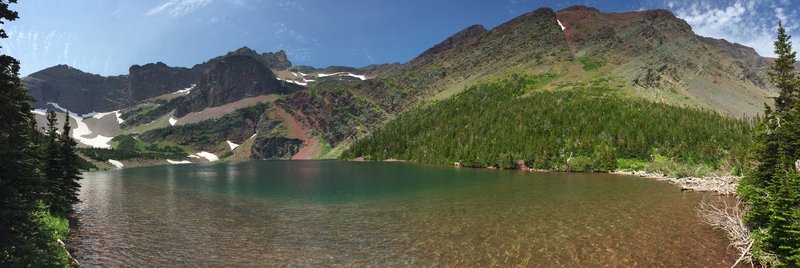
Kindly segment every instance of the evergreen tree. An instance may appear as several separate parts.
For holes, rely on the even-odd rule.
[[[798,98],[797,89],[797,76],[794,70],[794,66],[796,62],[796,53],[792,49],[792,45],[790,41],[791,36],[787,35],[781,21],[779,23],[777,40],[774,42],[775,52],[778,57],[770,68],[769,72],[770,82],[776,86],[779,90],[779,95],[775,100],[775,105],[778,112],[782,112],[791,108]]]
[[[775,110],[765,106],[765,115],[756,133],[754,147],[755,167],[740,183],[738,191],[751,207],[745,220],[753,232],[754,245],[753,254],[763,262],[794,267],[800,266],[800,174],[796,163],[800,163],[800,104],[798,100],[800,85],[794,66],[796,53],[792,49],[790,38],[779,22],[778,37],[775,43],[775,50],[778,58],[770,69],[770,80],[779,90],[779,95],[775,100]],[[766,258],[768,252],[776,254],[777,260]]]
[[[58,133],[56,113],[52,110],[48,110],[46,115],[47,121],[47,126],[45,130],[45,138],[44,151],[42,155],[44,158],[44,164],[43,168],[44,176],[43,184],[44,192],[44,198],[50,206],[53,212],[57,212],[58,204],[63,203],[61,196],[58,193],[62,187],[62,178],[64,174],[62,166],[60,144],[60,134]]]
[[[77,182],[81,179],[78,160],[78,156],[76,154],[76,147],[77,143],[70,136],[71,128],[69,122],[69,113],[66,113],[62,133],[59,137],[59,147],[60,151],[59,160],[61,161],[60,165],[62,168],[61,185],[62,187],[61,192],[62,200],[64,201],[62,209],[67,212],[72,211],[72,205],[79,203],[78,194],[81,185]]]

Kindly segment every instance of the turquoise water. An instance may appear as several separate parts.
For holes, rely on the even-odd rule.
[[[85,173],[78,209],[79,226],[70,239],[79,259],[85,266],[272,266],[281,264],[325,266],[336,265],[511,266],[730,266],[737,256],[722,233],[700,222],[695,211],[700,200],[716,198],[706,194],[683,192],[670,184],[628,176],[603,174],[549,173],[471,169],[398,163],[319,161],[253,161],[211,165],[174,165]]]

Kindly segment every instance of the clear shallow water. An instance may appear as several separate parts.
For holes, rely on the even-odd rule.
[[[545,173],[468,169],[396,163],[370,163],[327,161],[254,161],[215,165],[174,165],[85,173],[78,208],[79,225],[70,239],[79,259],[84,266],[204,266],[346,265],[503,266],[620,266],[665,267],[730,266],[737,257],[722,233],[703,224],[695,216],[697,204],[712,195],[683,192],[669,184],[635,177],[603,174]]]

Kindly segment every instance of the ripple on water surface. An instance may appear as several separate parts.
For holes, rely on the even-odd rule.
[[[602,174],[534,173],[465,169],[396,163],[358,163],[331,161],[255,161],[246,163],[164,166],[86,173],[82,182],[81,203],[77,209],[80,223],[70,239],[83,265],[126,266],[224,265],[229,266],[371,264],[486,266],[534,265],[579,266],[729,266],[736,257],[722,233],[702,224],[695,215],[697,203],[711,195],[682,192],[668,184],[633,177]]]

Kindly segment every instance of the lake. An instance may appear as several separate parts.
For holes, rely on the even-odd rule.
[[[704,199],[715,200],[716,195],[686,192],[667,183],[630,176],[604,174],[527,172],[460,168],[402,163],[319,161],[252,161],[248,162],[201,165],[173,165],[84,173],[77,214],[80,222],[70,238],[79,260],[85,266],[274,266],[279,264],[297,266],[365,265],[438,266],[622,266],[665,267],[730,266],[737,257],[723,233],[704,224],[696,216],[697,205]]]

